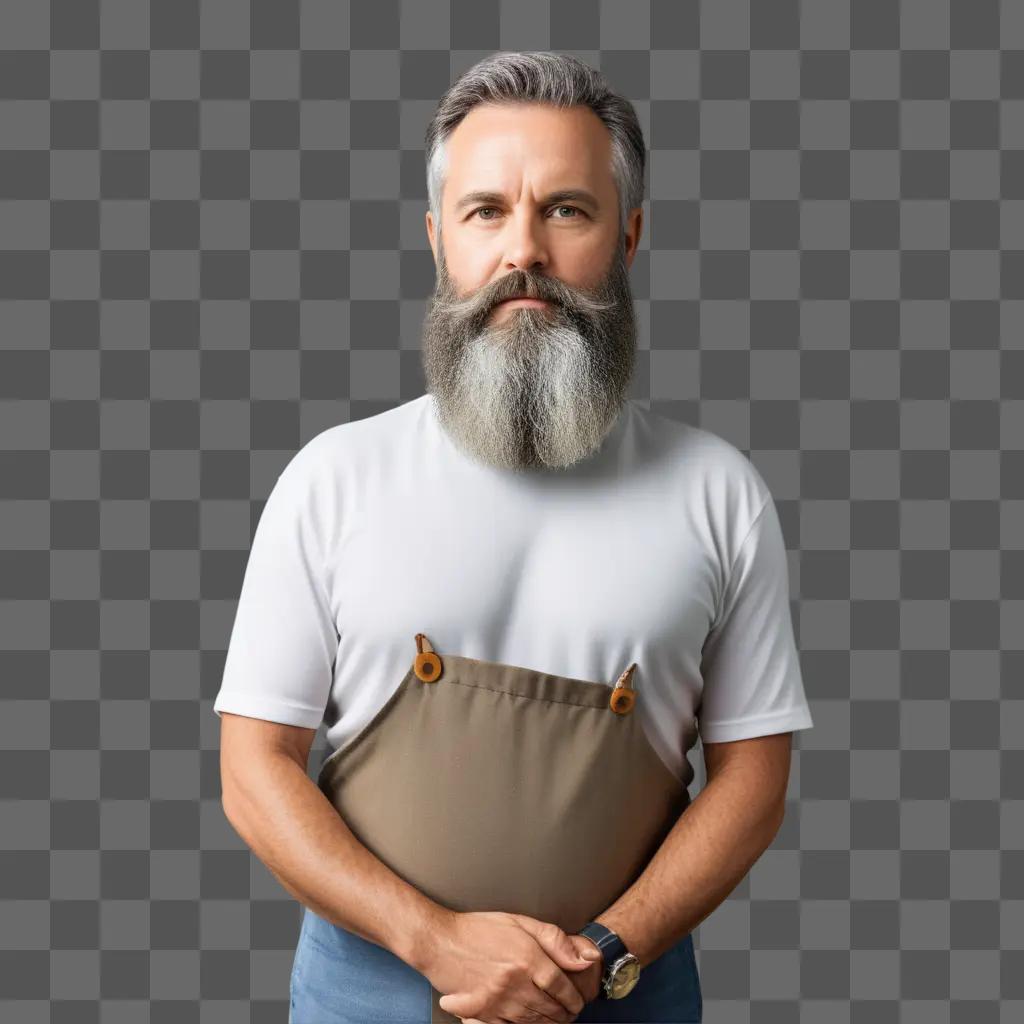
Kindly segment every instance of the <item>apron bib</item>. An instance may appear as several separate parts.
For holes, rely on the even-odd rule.
[[[614,686],[513,665],[435,651],[423,633],[417,633],[415,657],[399,686],[359,734],[323,762],[316,783],[360,841],[393,871],[435,901],[455,911],[507,911],[553,922],[571,935],[607,908],[638,878],[690,801],[688,791],[652,747],[635,712],[634,663],[624,670]],[[430,986],[432,1023],[458,1024],[459,1018],[439,1008],[440,993]],[[611,1008],[642,992],[650,964],[625,1000],[596,1000]]]

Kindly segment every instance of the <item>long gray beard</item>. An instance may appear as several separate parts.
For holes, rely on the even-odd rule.
[[[575,289],[555,278],[514,270],[493,284],[460,298],[453,287],[439,239],[438,283],[428,303],[424,324],[422,353],[427,390],[433,394],[441,424],[458,447],[475,459],[504,469],[564,469],[594,454],[616,422],[626,402],[635,357],[637,326],[621,238],[606,276],[594,291]],[[501,324],[486,322],[498,301],[516,295],[546,298],[554,304],[545,309],[513,308]]]

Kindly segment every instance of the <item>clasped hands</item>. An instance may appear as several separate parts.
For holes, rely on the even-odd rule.
[[[597,945],[584,935],[567,933],[556,925],[522,914],[499,912],[468,912],[455,914],[441,936],[437,955],[426,974],[441,993],[439,1008],[458,1017],[465,1024],[487,1024],[495,1020],[514,1022],[573,1022],[586,1004],[598,997],[604,963]]]

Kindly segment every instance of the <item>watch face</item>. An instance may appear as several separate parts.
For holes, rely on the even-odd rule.
[[[638,980],[640,972],[639,960],[632,954],[626,954],[623,958],[616,962],[612,969],[609,994],[609,998],[621,998],[627,995],[635,986]]]

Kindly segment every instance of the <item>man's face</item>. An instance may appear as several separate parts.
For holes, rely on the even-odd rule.
[[[503,468],[566,468],[595,452],[615,422],[625,402],[635,354],[636,326],[628,273],[639,240],[641,209],[631,211],[628,225],[620,229],[617,191],[612,173],[610,134],[590,108],[562,109],[532,104],[477,106],[447,139],[448,170],[441,202],[442,231],[427,212],[427,229],[437,266],[437,283],[426,310],[422,345],[425,376],[446,431],[464,451],[483,462]],[[581,189],[587,195],[552,199],[553,192]],[[533,302],[503,300],[532,296]]]

